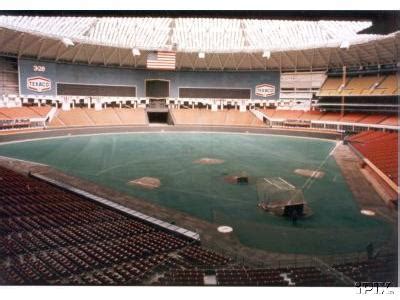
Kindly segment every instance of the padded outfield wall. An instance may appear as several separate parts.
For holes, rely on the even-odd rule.
[[[227,72],[199,71],[151,71],[145,70],[95,66],[60,63],[32,60],[21,59],[18,61],[19,71],[19,90],[21,95],[54,96],[58,95],[57,88],[58,83],[70,84],[117,86],[134,87],[136,97],[145,97],[145,84],[146,80],[165,80],[169,81],[169,97],[175,98],[179,97],[179,88],[186,88],[227,89],[238,89],[249,90],[251,99],[276,99],[279,97],[280,83],[280,73],[277,71],[249,71]],[[256,94],[256,86],[264,85],[266,84],[275,87],[275,94],[264,97]],[[38,88],[33,85],[43,85]]]

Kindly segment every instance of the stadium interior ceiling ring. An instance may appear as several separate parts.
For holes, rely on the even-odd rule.
[[[146,67],[146,58],[152,51],[167,50],[176,52],[176,70],[257,70],[270,69],[293,70],[313,70],[324,69],[328,67],[353,66],[369,64],[385,64],[398,62],[399,30],[388,34],[367,34],[361,33],[372,25],[371,21],[364,20],[356,21],[333,21],[329,20],[313,21],[295,21],[268,19],[249,19],[142,17],[88,17],[14,16],[2,15],[0,19],[0,53],[45,60],[45,59],[68,62],[112,66],[142,68]]]

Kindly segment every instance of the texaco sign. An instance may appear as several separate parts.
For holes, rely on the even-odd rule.
[[[27,78],[27,88],[30,90],[35,91],[40,93],[46,91],[51,90],[51,80],[47,78],[40,76],[34,76],[36,77],[31,77]]]
[[[268,84],[260,84],[255,87],[255,95],[263,97],[266,97],[271,96],[275,94],[275,86]]]

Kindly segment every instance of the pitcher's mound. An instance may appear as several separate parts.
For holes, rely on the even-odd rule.
[[[202,159],[195,160],[194,163],[199,164],[213,165],[214,164],[220,164],[224,163],[224,160],[219,159],[207,158],[200,158]]]
[[[153,189],[158,188],[161,184],[159,179],[158,178],[148,177],[142,177],[128,182],[129,185],[133,185],[148,189]]]
[[[325,173],[320,171],[311,170],[305,169],[297,169],[293,172],[295,173],[302,176],[315,178],[319,179],[323,177],[324,177]]]

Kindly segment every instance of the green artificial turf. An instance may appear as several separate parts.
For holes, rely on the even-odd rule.
[[[335,145],[332,141],[281,136],[211,133],[138,133],[126,134],[99,135],[49,139],[4,145],[0,145],[0,155],[13,157],[47,164],[68,174],[83,178],[163,206],[179,210],[217,224],[232,226],[235,233],[244,245],[276,252],[314,254],[334,254],[358,251],[364,251],[368,243],[372,242],[376,245],[382,244],[391,234],[391,226],[376,217],[368,217],[360,214],[359,209],[333,157],[328,155]],[[259,201],[258,182],[264,178],[281,178],[298,188],[302,188],[308,178],[295,174],[294,169],[318,169],[326,173],[324,177],[313,181],[309,187],[303,190],[304,197],[313,212],[311,217],[298,221],[295,226],[287,219],[264,212],[257,207]],[[159,178],[162,184],[159,188],[151,190],[126,184],[131,180],[145,176]],[[223,177],[244,172],[251,178],[249,185],[237,185],[227,182]],[[209,165],[196,164],[192,162],[205,157],[224,160],[223,164]]]

